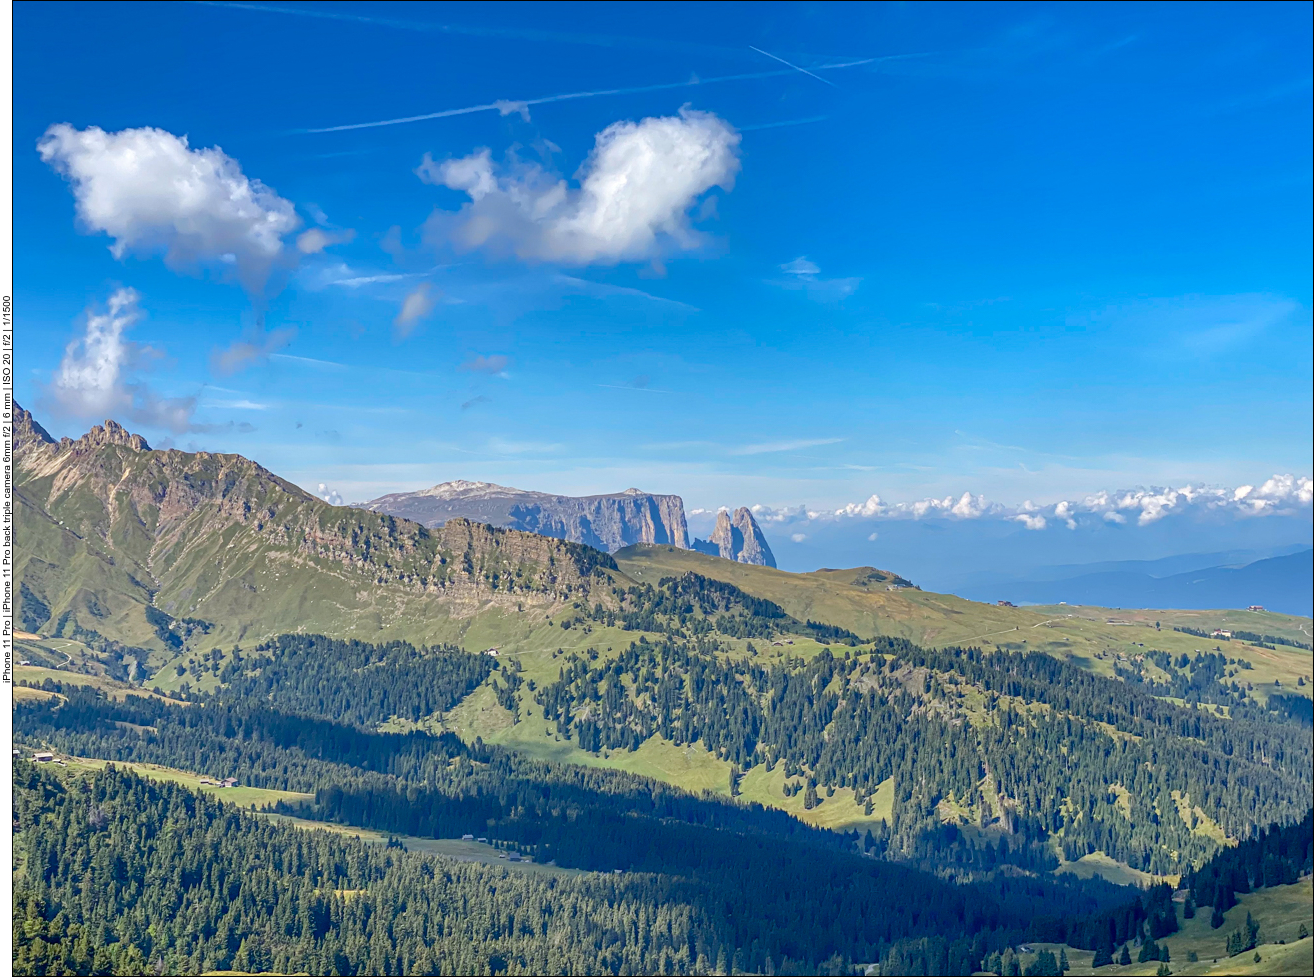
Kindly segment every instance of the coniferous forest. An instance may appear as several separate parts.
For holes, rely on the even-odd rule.
[[[1100,850],[1147,872],[1186,872],[1195,903],[1229,908],[1236,892],[1290,881],[1309,869],[1311,743],[1299,719],[1240,703],[1226,720],[1195,704],[1176,704],[1127,679],[1105,679],[1046,655],[927,649],[889,638],[772,663],[728,651],[727,632],[782,633],[778,607],[745,605],[732,591],[684,581],[681,601],[706,605],[685,623],[651,591],[654,627],[611,658],[562,655],[558,681],[529,689],[510,665],[452,647],[419,648],[289,635],[225,657],[214,693],[110,695],[90,686],[44,681],[45,696],[15,705],[15,731],[23,742],[69,755],[223,773],[248,786],[314,795],[305,805],[280,802],[277,811],[405,838],[478,837],[568,873],[536,876],[300,829],[116,768],[78,777],[20,762],[16,790],[20,860],[15,930],[24,973],[201,972],[214,969],[326,973],[848,973],[855,964],[881,963],[884,973],[959,973],[999,965],[1025,939],[1103,951],[1144,935],[1157,940],[1177,926],[1163,886],[1143,892],[1051,873],[1057,862]],[[806,791],[816,804],[846,786],[869,811],[877,785],[893,782],[893,815],[854,831],[823,831],[783,812],[611,770],[540,761],[449,733],[380,731],[396,718],[417,722],[451,707],[485,681],[513,706],[531,705],[584,750],[633,750],[653,736],[704,747],[741,771],[784,765],[786,792]],[[1223,850],[1194,830],[1190,817],[1207,817],[1243,843]],[[981,824],[961,827],[939,816],[946,800],[979,811]],[[1146,817],[1118,806],[1126,795],[1166,816]],[[1249,824],[1292,825],[1255,834]],[[1177,814],[1181,796],[1200,814]]]

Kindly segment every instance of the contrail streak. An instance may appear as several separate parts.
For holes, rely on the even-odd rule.
[[[307,134],[346,131],[410,123],[497,110],[505,115],[524,107],[588,98],[612,95],[635,94],[692,87],[706,84],[787,76],[792,72],[778,71],[748,73],[652,85],[569,93],[524,100],[501,100],[491,103],[390,119],[326,127],[290,130],[291,134]],[[899,55],[864,59],[820,66],[817,70],[833,70],[859,66],[876,62],[919,56],[915,55]]]
[[[419,33],[465,36],[533,42],[574,44],[606,48],[635,49],[661,53],[727,58],[737,61],[749,60],[743,49],[642,37],[587,34],[504,27],[491,27],[403,20],[318,9],[284,7],[261,3],[226,0],[193,0],[200,5],[380,27]]]
[[[750,45],[750,49],[788,66],[795,70],[833,87],[838,87],[834,83],[790,62],[771,53]]]
[[[817,116],[804,118],[736,127],[741,132],[755,131],[769,129],[809,124],[824,121],[829,117],[826,116]]]

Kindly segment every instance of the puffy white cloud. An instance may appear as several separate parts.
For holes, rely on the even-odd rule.
[[[873,494],[865,502],[848,504],[836,512],[837,517],[869,517],[881,514],[886,508],[879,495]]]
[[[394,321],[394,332],[398,339],[408,337],[417,324],[433,310],[437,297],[431,294],[431,283],[425,282],[419,285],[404,298],[400,312]]]
[[[790,536],[791,541],[795,543],[800,543],[804,541],[808,538],[806,534],[802,533],[795,533]]]
[[[950,508],[950,512],[956,516],[967,519],[978,518],[989,511],[990,507],[982,495],[973,496],[970,492],[965,492],[957,502]]]
[[[466,193],[471,199],[458,214],[437,213],[430,229],[446,226],[456,246],[509,252],[522,259],[580,265],[656,259],[672,251],[696,248],[703,238],[692,226],[688,213],[700,197],[714,186],[729,190],[739,169],[739,134],[717,115],[685,108],[678,115],[615,123],[596,135],[595,147],[576,174],[578,188],[539,165],[511,159],[504,165],[495,164],[487,148],[460,159],[436,162],[427,154],[416,172],[422,180]]]
[[[135,423],[178,433],[209,428],[191,423],[196,404],[195,398],[161,398],[144,382],[132,374],[158,353],[129,341],[125,333],[140,319],[139,294],[129,287],[114,291],[103,310],[87,312],[84,333],[69,343],[45,395],[52,409],[62,415],[85,420],[99,420],[116,416]]]
[[[36,145],[41,158],[63,175],[72,185],[79,220],[88,230],[108,234],[113,240],[110,250],[115,257],[161,254],[172,269],[190,271],[200,267],[231,268],[245,287],[255,294],[263,290],[272,267],[288,255],[282,239],[301,225],[292,204],[259,181],[244,175],[239,164],[218,147],[191,149],[186,136],[176,136],[159,128],[139,128],[110,133],[93,126],[81,131],[64,122],[50,127]]]
[[[1046,528],[1047,522],[1045,516],[1037,514],[1022,513],[1014,517],[1015,521],[1022,523],[1027,530],[1042,530]]]
[[[316,495],[324,501],[335,506],[340,506],[344,504],[342,496],[326,484],[322,482],[318,484]]]

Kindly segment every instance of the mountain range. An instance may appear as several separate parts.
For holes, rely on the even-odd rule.
[[[719,513],[713,554],[669,543],[638,542],[614,551],[450,515],[433,527],[382,512],[325,503],[243,456],[157,449],[112,421],[56,442],[25,410],[15,408],[18,602],[15,742],[64,759],[69,776],[113,762],[94,784],[96,804],[21,767],[26,890],[77,908],[76,892],[101,893],[82,917],[114,931],[118,953],[136,939],[165,972],[412,972],[436,969],[425,934],[403,934],[409,962],[386,957],[396,939],[354,924],[434,896],[432,853],[494,861],[443,883],[461,907],[516,890],[511,854],[529,856],[558,889],[526,895],[539,919],[611,912],[623,929],[693,903],[704,916],[654,958],[630,937],[571,935],[571,959],[546,954],[556,937],[488,944],[478,959],[462,957],[470,940],[444,937],[445,969],[461,972],[583,972],[605,944],[632,954],[609,970],[641,972],[844,972],[877,958],[893,972],[969,973],[1026,939],[1094,950],[1142,938],[1149,914],[1177,917],[1167,887],[1150,895],[1079,876],[1098,871],[1145,883],[1193,872],[1269,823],[1296,824],[1311,805],[1309,620],[1268,612],[1167,611],[1114,615],[1100,608],[1002,607],[920,589],[903,576],[868,566],[793,573],[733,557],[770,555],[747,510]],[[223,838],[233,887],[264,885],[299,840],[338,838],[310,828],[332,823],[389,846],[323,853],[324,865],[359,866],[346,874],[311,873],[301,894],[270,890],[303,933],[334,934],[338,964],[267,924],[268,911],[231,921],[239,940],[137,925],[143,901],[92,873],[52,885],[36,852],[67,849],[68,864],[95,864],[94,852],[114,847],[151,906],[203,895],[173,847],[130,841],[146,822],[200,837]],[[241,784],[231,798],[276,809],[280,824],[143,785],[130,771],[219,791],[215,777]],[[1247,886],[1286,884],[1309,867],[1302,846]],[[471,921],[475,909],[434,906],[434,918]],[[59,914],[29,909],[58,943]],[[107,969],[141,973],[141,961],[127,956]],[[208,920],[229,905],[204,893]]]
[[[1179,572],[1157,573],[1138,560],[1109,566],[1051,568],[1047,575],[1018,580],[996,580],[956,588],[958,594],[974,599],[1002,598],[1033,604],[1082,604],[1126,608],[1171,607],[1185,609],[1261,606],[1284,613],[1307,616],[1314,612],[1314,550],[1307,548],[1296,552],[1248,562],[1202,566]],[[1154,562],[1170,567],[1181,558]]]
[[[761,529],[749,509],[723,510],[709,539],[690,541],[682,498],[674,495],[653,495],[632,487],[621,493],[575,497],[528,491],[485,482],[456,480],[415,492],[390,494],[359,504],[359,508],[400,517],[434,528],[457,518],[574,541],[611,553],[635,544],[671,545],[682,550],[691,548],[739,562],[775,567],[775,559]]]

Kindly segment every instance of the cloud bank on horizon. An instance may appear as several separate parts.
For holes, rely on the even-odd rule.
[[[1314,481],[1311,477],[1277,473],[1259,485],[1246,484],[1232,488],[1187,484],[1178,488],[1160,487],[1095,492],[1079,498],[1039,506],[1029,501],[1013,506],[987,500],[983,495],[965,492],[959,497],[929,498],[908,502],[887,503],[874,493],[863,502],[851,503],[834,510],[817,510],[802,506],[789,507],[751,506],[757,520],[767,524],[923,519],[974,520],[988,519],[1016,522],[1026,529],[1037,531],[1052,527],[1078,528],[1078,522],[1097,519],[1106,523],[1148,525],[1175,514],[1215,514],[1248,517],[1280,514],[1287,515],[1310,509],[1314,501]]]

